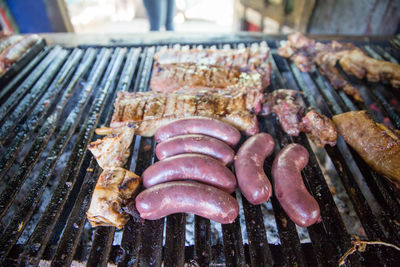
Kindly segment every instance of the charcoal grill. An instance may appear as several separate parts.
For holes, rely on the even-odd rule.
[[[57,46],[44,49],[7,84],[1,84],[0,99],[1,138],[0,171],[1,186],[0,205],[1,230],[0,243],[0,261],[3,266],[28,265],[51,262],[51,266],[68,265],[74,261],[83,262],[90,266],[106,266],[108,262],[121,266],[131,265],[148,266],[182,266],[186,264],[190,266],[288,266],[336,266],[340,257],[352,246],[352,239],[342,219],[347,214],[340,214],[320,166],[321,153],[327,155],[333,163],[368,240],[379,240],[400,246],[400,204],[397,196],[386,180],[368,167],[358,155],[339,138],[338,146],[321,149],[316,153],[306,135],[302,134],[298,137],[287,136],[273,117],[259,117],[260,128],[273,136],[276,142],[275,155],[281,147],[292,142],[300,143],[310,151],[310,162],[302,173],[306,186],[319,203],[323,221],[306,229],[312,242],[300,242],[297,228],[286,215],[274,196],[271,200],[280,240],[279,244],[268,243],[265,220],[261,206],[252,206],[237,192],[233,195],[238,198],[243,211],[235,222],[221,227],[222,242],[213,243],[211,239],[211,222],[195,215],[193,245],[185,245],[186,214],[177,214],[155,221],[130,220],[121,233],[110,227],[87,228],[86,214],[94,187],[101,170],[87,149],[88,142],[98,138],[94,133],[95,128],[110,122],[117,90],[130,91],[147,91],[150,78],[154,52],[161,47],[156,44],[126,46],[82,46],[78,48],[64,48]],[[326,79],[316,70],[310,73],[303,73],[291,62],[277,56],[276,49],[279,45],[279,38],[265,39],[272,50],[270,59],[273,69],[269,90],[289,88],[301,91],[306,106],[311,107],[328,116],[352,110],[366,109],[379,121],[400,128],[400,91],[383,84],[369,83],[346,76],[360,91],[365,103],[356,103],[341,91],[335,91]],[[348,257],[347,265],[359,266],[399,265],[400,253],[392,248],[372,244],[362,253],[356,252]],[[153,139],[135,136],[128,168],[140,175],[155,160]],[[400,58],[400,39],[356,41],[357,45],[373,57],[386,59],[397,63]],[[252,45],[255,39],[235,42],[203,43],[203,47],[214,45],[220,48]],[[273,156],[267,159],[264,167],[270,178]],[[380,209],[380,214],[374,213],[367,194]],[[243,231],[247,234],[248,243],[243,241]],[[122,240],[116,240],[118,232]]]

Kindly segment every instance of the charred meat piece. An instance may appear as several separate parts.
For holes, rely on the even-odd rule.
[[[289,58],[294,61],[301,71],[306,72],[310,72],[316,65],[323,75],[329,79],[335,89],[343,89],[345,93],[351,96],[358,101],[362,101],[357,89],[347,82],[345,78],[340,73],[336,67],[338,62],[345,72],[353,75],[360,79],[366,78],[370,81],[374,82],[383,81],[389,81],[393,87],[400,88],[400,67],[399,65],[381,60],[376,60],[368,56],[358,48],[351,44],[347,43],[339,43],[335,41],[325,44],[311,40],[299,33],[296,33],[289,36],[286,45],[279,48],[278,54],[284,57]]]
[[[167,49],[163,49],[155,54],[154,59],[158,64],[189,63],[193,63],[201,65],[212,65],[223,66],[229,68],[236,68],[245,71],[256,70],[266,68],[268,64],[267,59],[269,55],[269,49],[265,41],[258,44],[254,44],[250,47],[235,49],[202,49],[196,48],[188,50],[178,48]]]
[[[35,34],[31,35],[29,35],[20,40],[7,48],[0,54],[0,74],[5,73],[7,69],[10,66],[15,62],[32,46],[38,41],[41,40],[39,36]]]
[[[360,79],[367,78],[367,80],[374,82],[383,81],[389,81],[394,88],[400,88],[400,66],[394,63],[380,60],[376,60],[372,58],[365,55],[362,51],[358,49],[353,50],[349,51],[341,57],[339,62],[344,71],[355,76]]]
[[[263,90],[261,75],[256,72],[251,73],[241,72],[236,69],[229,69],[225,67],[214,65],[201,65],[189,63],[180,63],[178,64],[167,64],[163,65],[155,64],[153,70],[150,86],[153,91],[166,92],[171,92],[184,89],[187,90],[205,89],[206,88],[219,90],[230,89],[250,89]]]
[[[93,227],[100,226],[114,226],[120,229],[124,226],[129,219],[129,215],[123,210],[133,199],[138,190],[142,179],[135,174],[122,168],[117,167],[117,168],[108,169],[104,170],[100,176],[93,193],[90,206],[87,212],[87,216],[89,221]]]
[[[299,102],[298,93],[297,91],[288,89],[279,89],[267,94],[263,106],[263,115],[274,114],[280,122],[282,129],[288,134],[292,136],[298,136],[302,132],[309,133],[310,138],[317,146],[322,147],[326,144],[333,146],[336,144],[337,137],[337,133],[331,120],[323,115],[320,114],[314,110],[311,110],[306,113],[306,108]]]
[[[213,118],[225,122],[250,135],[254,134],[258,132],[258,124],[256,114],[261,108],[261,101],[263,96],[258,90],[244,91],[227,90],[220,92],[206,90],[196,91],[167,93],[151,92],[140,92],[134,93],[118,92],[118,96],[114,104],[115,109],[110,127],[118,127],[126,125],[130,123],[138,126],[136,134],[149,137],[154,135],[155,131],[160,127],[173,121],[178,119],[196,117],[204,117]]]
[[[374,170],[388,178],[395,186],[400,191],[400,136],[397,131],[393,131],[380,124],[375,122],[367,115],[366,111],[353,111],[334,116],[333,120],[339,132],[347,143],[361,156],[367,164],[371,166]]]
[[[10,35],[12,36],[5,37],[0,40],[0,54],[9,47],[13,45],[23,39],[23,36],[19,35]]]
[[[301,120],[305,113],[305,108],[299,103],[297,99],[298,92],[294,90],[286,89],[279,89],[274,91],[266,96],[266,101],[263,106],[263,111],[265,115],[273,113],[277,117],[280,122],[282,129],[288,134],[292,136],[297,136],[300,132],[300,126]]]
[[[333,123],[330,119],[320,114],[314,110],[310,110],[303,118],[300,126],[302,131],[309,134],[311,140],[319,147],[324,147],[326,143],[331,146],[335,146],[337,139],[337,132]]]
[[[260,75],[258,79],[260,79],[262,88],[268,87],[270,80],[271,66],[267,61],[269,54],[269,48],[265,42],[261,42],[260,44],[254,44],[247,48],[231,49],[201,49],[197,48],[191,49],[180,49],[179,47],[171,49],[162,49],[154,55],[155,64],[154,71],[158,68],[171,68],[175,65],[186,65],[191,66],[196,65],[199,67],[203,66],[205,68],[214,68],[213,74],[211,75],[220,76],[225,72],[221,69],[227,69],[224,71],[236,71],[241,73],[254,74],[256,73]],[[185,72],[179,71],[174,74],[178,78],[188,74],[188,71]],[[203,72],[205,79],[209,79],[207,76],[207,72]],[[217,73],[221,70],[221,74]]]
[[[91,143],[88,148],[92,153],[96,159],[99,165],[102,169],[106,169],[116,167],[120,167],[124,166],[130,154],[129,149],[133,139],[135,131],[134,127],[125,126],[127,127],[124,127],[109,129],[110,134],[102,139],[99,139]]]
[[[347,82],[345,78],[341,75],[336,67],[338,61],[347,51],[357,49],[356,47],[351,44],[343,44],[333,41],[329,44],[323,44],[307,38],[300,33],[296,33],[288,36],[288,41],[285,46],[280,47],[278,50],[278,54],[284,57],[289,58],[294,61],[299,69],[304,72],[310,72],[317,66],[321,73],[326,76],[336,90],[343,90],[347,94],[351,96],[358,101],[362,101],[357,89]]]

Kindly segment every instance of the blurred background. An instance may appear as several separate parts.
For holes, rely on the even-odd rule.
[[[177,32],[196,32],[203,33],[249,31],[262,32],[270,34],[289,33],[295,31],[317,34],[376,35],[390,35],[399,33],[400,9],[400,0],[366,0],[360,1],[338,0],[176,0],[172,1],[174,6],[172,15],[173,29]],[[0,0],[0,23],[3,30],[7,32],[23,33],[42,32],[108,33],[140,33],[149,32],[150,26],[144,1],[158,2],[153,0]],[[165,22],[161,22],[160,30],[163,31]],[[158,0],[164,4],[167,0]]]

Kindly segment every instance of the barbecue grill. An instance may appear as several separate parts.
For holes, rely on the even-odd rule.
[[[87,228],[86,212],[89,206],[92,193],[101,170],[87,148],[89,142],[98,138],[94,132],[95,128],[110,123],[113,110],[112,104],[118,91],[146,91],[150,80],[154,53],[162,46],[156,43],[143,45],[82,46],[75,48],[51,47],[42,49],[33,60],[8,82],[0,86],[1,151],[0,158],[0,216],[1,220],[0,261],[4,266],[21,265],[34,265],[50,261],[52,266],[68,265],[75,261],[102,266],[112,263],[117,265],[164,266],[244,266],[307,266],[336,266],[339,260],[352,246],[352,238],[343,220],[348,215],[340,213],[320,166],[325,156],[331,160],[361,224],[367,240],[385,242],[400,246],[400,202],[396,193],[385,179],[375,172],[340,137],[337,146],[315,150],[305,134],[295,137],[286,135],[274,117],[259,117],[260,130],[268,132],[274,137],[276,144],[274,155],[286,144],[296,142],[307,148],[310,153],[310,161],[302,173],[307,188],[318,202],[321,209],[322,222],[306,228],[311,242],[300,242],[298,229],[286,215],[275,197],[271,198],[274,217],[279,235],[279,242],[269,244],[262,207],[249,204],[239,191],[232,194],[240,201],[241,213],[234,223],[220,226],[221,242],[213,242],[211,236],[212,221],[194,215],[194,236],[189,245],[184,244],[188,215],[178,213],[156,221],[130,220],[121,232],[112,227]],[[388,85],[371,83],[343,75],[360,90],[365,103],[356,103],[341,91],[335,91],[326,79],[316,70],[310,73],[301,73],[294,63],[280,57],[275,53],[281,38],[266,39],[271,49],[270,61],[273,67],[270,89],[289,88],[300,91],[305,104],[330,117],[349,110],[367,109],[375,120],[400,128],[400,93]],[[400,252],[386,246],[368,245],[364,253],[356,252],[347,258],[346,264],[353,266],[395,265],[400,263]],[[139,175],[156,160],[154,152],[155,143],[152,138],[135,136],[128,168]],[[357,40],[356,44],[370,56],[398,63],[400,59],[400,38],[382,40]],[[219,48],[247,46],[260,40],[249,39],[231,42],[187,44],[191,46],[215,46]],[[271,178],[272,155],[265,163],[266,174]]]

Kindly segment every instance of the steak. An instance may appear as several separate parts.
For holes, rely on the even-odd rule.
[[[262,91],[263,89],[263,84],[261,75],[257,72],[246,73],[234,68],[228,69],[228,68],[216,65],[201,65],[189,63],[176,63],[174,64],[166,64],[162,65],[158,64],[154,65],[150,86],[153,91],[166,92],[171,92],[183,89],[185,90],[208,89],[222,90],[225,89],[254,89]]]
[[[267,60],[269,53],[269,49],[265,41],[258,44],[253,44],[251,47],[234,49],[204,49],[196,48],[188,50],[176,48],[170,49],[163,49],[155,54],[154,59],[158,64],[189,63],[193,63],[201,65],[210,65],[223,66],[229,68],[236,68],[242,71],[251,71],[260,69],[260,71],[268,65]]]
[[[188,88],[193,89],[231,89],[255,89],[262,90],[269,85],[271,69],[270,65],[267,61],[269,54],[269,49],[266,43],[264,42],[259,45],[255,44],[249,48],[237,49],[233,50],[229,49],[207,49],[205,50],[197,48],[188,50],[172,49],[165,49],[157,52],[154,58],[155,61],[153,69],[153,73],[150,85],[153,91],[170,92]]]
[[[138,127],[135,132],[136,134],[149,137],[154,135],[155,131],[160,127],[170,122],[178,119],[194,117],[207,117],[217,119],[232,125],[246,134],[251,135],[258,132],[258,124],[256,114],[261,110],[261,102],[263,95],[257,90],[240,91],[236,90],[226,90],[221,92],[205,90],[199,90],[195,91],[190,91],[169,93],[155,92],[137,92],[133,93],[125,92],[118,92],[118,96],[114,104],[115,109],[110,127],[118,127],[135,124]]]

